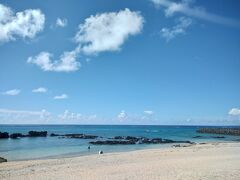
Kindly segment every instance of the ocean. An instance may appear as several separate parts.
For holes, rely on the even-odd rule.
[[[202,134],[196,133],[196,130],[201,127],[208,127],[206,126],[172,126],[138,125],[0,125],[0,132],[19,133],[27,134],[30,130],[37,131],[48,131],[48,135],[52,133],[61,134],[80,133],[100,136],[105,139],[114,137],[115,136],[129,136],[153,138],[162,138],[174,140],[188,140],[194,142],[212,142],[235,141],[240,137],[232,136],[228,136],[224,135],[225,138],[213,138],[220,135],[206,134]],[[105,153],[109,152],[130,151],[151,148],[162,148],[172,146],[172,144],[150,144],[122,145],[90,145],[92,149],[88,150],[89,141],[95,141],[93,138],[92,140],[84,139],[64,138],[54,137],[46,136],[48,137],[28,137],[16,139],[0,139],[0,157],[4,157],[9,161],[50,158],[78,156],[97,153],[101,150]],[[192,138],[195,136],[203,136],[199,138]]]

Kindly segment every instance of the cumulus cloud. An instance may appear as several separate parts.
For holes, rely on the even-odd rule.
[[[65,110],[63,114],[58,115],[59,118],[63,120],[78,120],[82,118],[82,114],[78,113],[74,113],[69,111],[70,110]]]
[[[32,92],[35,93],[46,93],[47,91],[47,89],[43,87],[38,87],[40,88],[33,89]]]
[[[171,40],[177,36],[178,35],[184,34],[186,33],[186,29],[192,24],[192,20],[189,18],[184,17],[180,17],[178,20],[178,24],[171,28],[162,28],[160,32],[162,37],[166,39],[167,42]]]
[[[26,38],[33,38],[37,35],[36,34],[43,30],[45,21],[45,15],[38,9],[29,9],[19,12],[14,13],[12,9],[9,7],[5,6],[2,4],[0,4],[0,42],[6,42],[15,40],[17,37]]]
[[[131,35],[135,35],[141,32],[143,25],[144,20],[142,16],[141,16],[139,12],[131,11],[129,9],[125,9],[118,12],[104,13],[95,15],[90,17],[86,19],[84,23],[79,25],[79,30],[75,37],[75,41],[81,45],[84,53],[89,54],[93,54],[98,53],[104,51],[114,51],[119,50],[121,46],[127,38]]]
[[[144,114],[149,115],[153,115],[154,113],[154,112],[150,110],[146,110],[145,109]]]
[[[75,71],[80,68],[80,64],[77,60],[77,57],[81,54],[90,55],[99,53],[99,52],[120,50],[121,47],[130,35],[135,35],[141,32],[143,26],[144,20],[140,13],[141,12],[130,11],[129,9],[125,9],[118,12],[114,12],[98,14],[94,16],[93,15],[86,19],[84,23],[79,25],[79,30],[76,34],[74,38],[75,42],[77,43],[77,47],[72,51],[64,52],[58,60],[53,60],[53,55],[48,52],[42,52],[36,56],[28,58],[27,62],[39,66],[42,70],[46,71],[65,72]]]
[[[67,26],[68,21],[67,20],[66,18],[62,18],[61,20],[61,18],[57,18],[56,22],[56,26],[59,27],[63,27]]]
[[[2,93],[4,95],[16,96],[17,95],[22,91],[18,89],[11,89],[13,90],[8,90]]]
[[[173,15],[177,13],[179,13],[192,17],[204,20],[215,23],[223,25],[226,25],[240,28],[240,23],[239,21],[234,19],[228,18],[222,16],[207,12],[204,8],[200,7],[194,7],[191,2],[193,1],[189,0],[183,0],[179,2],[176,2],[168,0],[149,0],[152,2],[158,7],[164,7],[165,9],[165,15],[168,17]]]
[[[126,112],[123,110],[117,115],[117,118],[121,121],[122,121],[126,120],[128,116]]]
[[[37,56],[28,58],[27,63],[34,64],[38,66],[44,71],[66,72],[69,72],[78,70],[80,68],[81,64],[76,60],[79,52],[79,48],[74,49],[76,50],[71,51],[67,51],[62,54],[59,59],[60,60],[53,60],[53,55],[48,52],[42,52],[37,55]]]
[[[240,108],[232,108],[228,113],[229,115],[236,116],[240,116]]]
[[[67,94],[64,94],[60,95],[54,96],[54,99],[58,100],[63,99],[67,99],[68,97],[68,95]]]

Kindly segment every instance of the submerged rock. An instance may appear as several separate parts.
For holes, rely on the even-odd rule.
[[[7,159],[0,157],[0,163],[7,162]]]
[[[194,138],[203,138],[203,136],[193,136],[195,137],[191,137]]]
[[[61,135],[53,133],[51,133],[50,136],[52,137],[57,136],[61,136]]]
[[[65,134],[67,135],[62,135],[68,138],[72,138],[85,139],[95,139],[99,136],[94,135],[90,135],[80,134]]]
[[[9,133],[5,132],[1,133],[3,132],[0,132],[0,139],[7,138],[9,138]]]
[[[46,137],[47,135],[47,131],[29,131],[28,134],[29,137]]]
[[[124,137],[122,136],[116,136],[112,139],[124,139]]]
[[[27,137],[27,135],[24,135],[20,133],[14,133],[10,135],[10,138],[14,139],[23,137]]]
[[[212,138],[222,139],[226,137],[223,136],[212,136]]]

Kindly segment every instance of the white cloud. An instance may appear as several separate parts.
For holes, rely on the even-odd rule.
[[[4,95],[16,96],[17,95],[22,91],[18,89],[11,89],[13,90],[9,90],[2,93]]]
[[[27,63],[34,64],[38,66],[44,71],[66,72],[76,71],[80,68],[81,64],[76,60],[79,52],[79,48],[77,47],[75,50],[71,51],[67,51],[62,54],[59,59],[60,60],[54,60],[52,59],[53,55],[48,52],[42,52],[37,55],[37,56],[28,58]]]
[[[79,25],[79,30],[76,34],[74,38],[78,45],[73,51],[69,51],[65,52],[60,56],[59,60],[52,60],[53,55],[48,52],[40,52],[37,56],[28,58],[27,62],[39,66],[42,70],[47,71],[64,72],[77,71],[80,67],[80,62],[77,61],[77,57],[82,53],[89,55],[94,54],[105,51],[114,51],[119,50],[121,46],[130,35],[135,35],[141,32],[143,25],[144,20],[139,12],[131,11],[128,9],[127,9],[117,12],[104,13],[95,15],[85,19],[85,23]]]
[[[175,14],[176,13],[181,13],[188,16],[193,17],[211,22],[219,24],[231,26],[240,28],[240,22],[237,20],[220,16],[218,15],[207,12],[204,8],[198,7],[193,7],[190,2],[193,2],[190,0],[183,0],[179,2],[175,2],[168,0],[149,0],[151,1],[158,7],[165,7],[165,15],[167,16],[171,16]]]
[[[232,108],[229,112],[228,114],[234,116],[240,116],[240,108]]]
[[[83,117],[82,114],[78,113],[74,113],[69,111],[70,110],[65,110],[63,114],[58,115],[58,117],[62,120],[78,120],[82,118]]]
[[[171,28],[162,28],[160,32],[162,37],[166,38],[167,41],[169,41],[174,38],[178,35],[184,34],[186,33],[186,29],[192,24],[192,20],[189,18],[184,17],[180,17],[178,20],[178,24]]]
[[[0,42],[6,42],[15,40],[17,37],[26,38],[33,38],[37,35],[36,34],[43,30],[45,21],[45,17],[41,10],[37,9],[29,9],[19,12],[18,11],[15,15],[14,13],[10,7],[5,6],[2,4],[0,4]]]
[[[57,114],[51,113],[44,109],[40,110],[41,111],[22,110],[2,109],[0,107],[0,124],[98,124],[102,123],[101,119],[99,117],[98,119],[96,115],[83,115],[79,113],[75,113],[68,110],[66,110],[62,113]]]
[[[85,23],[79,25],[79,30],[75,37],[75,41],[81,45],[84,53],[89,54],[93,54],[98,53],[104,51],[114,51],[119,50],[121,46],[126,40],[130,35],[135,35],[141,32],[143,26],[144,20],[142,16],[141,16],[139,12],[131,11],[129,9],[125,9],[118,12],[115,12],[98,14],[94,16],[90,16],[89,18],[85,19]]]
[[[51,115],[51,113],[50,113],[44,109],[39,111],[30,111],[18,110],[4,109],[0,109],[0,123],[7,124],[36,124],[49,122],[48,121]]]
[[[81,123],[82,125],[82,123],[87,124],[92,124],[99,123],[99,121],[97,119],[97,115],[93,114],[95,115],[83,115],[79,113],[75,113],[68,110],[66,110],[61,114],[57,115],[57,119],[59,119],[58,123],[75,124]]]
[[[127,114],[123,109],[117,116],[117,117],[121,122],[127,119],[128,115]]]
[[[46,93],[47,91],[47,89],[43,87],[38,87],[40,88],[33,89],[32,92],[37,93]]]
[[[61,99],[67,99],[68,97],[68,95],[64,94],[60,95],[54,96],[54,99],[58,100]]]
[[[67,24],[68,22],[66,18],[60,19],[62,18],[57,18],[56,22],[56,26],[59,27],[63,27],[67,26]]]
[[[154,113],[154,112],[150,110],[146,110],[145,109],[144,114],[149,115],[153,115]]]

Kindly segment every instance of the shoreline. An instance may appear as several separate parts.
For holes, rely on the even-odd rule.
[[[75,157],[58,158],[18,161],[12,161],[0,164],[0,179],[67,179],[65,178],[74,179],[140,179],[157,179],[161,178],[172,179],[179,179],[173,177],[180,175],[180,179],[195,179],[199,178],[206,179],[240,179],[240,157],[239,153],[240,149],[240,143],[236,142],[219,142],[213,143],[190,145],[187,147],[174,147],[160,148],[146,149],[123,152],[106,153],[101,155],[95,154],[86,155]]]

